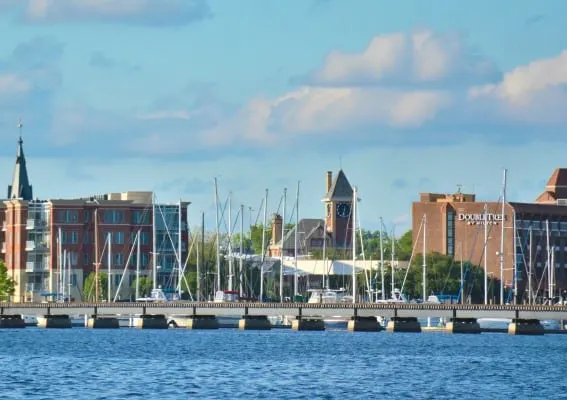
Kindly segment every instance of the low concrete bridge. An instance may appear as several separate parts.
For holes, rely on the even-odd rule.
[[[349,317],[355,316],[410,317],[424,318],[429,317],[490,318],[507,318],[567,320],[567,306],[516,305],[434,304],[376,303],[347,303],[325,304],[291,303],[255,303],[247,302],[225,303],[190,302],[153,303],[137,302],[93,303],[72,302],[74,303],[0,303],[0,315],[16,314],[35,315],[86,315],[131,316],[145,314],[158,314],[182,316],[199,315],[232,316],[252,315],[275,316],[332,317],[336,316]]]

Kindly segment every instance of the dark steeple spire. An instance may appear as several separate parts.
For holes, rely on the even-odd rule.
[[[18,148],[12,184],[8,186],[8,199],[20,199],[29,201],[33,199],[33,194],[32,187],[29,183],[25,157],[24,155],[23,148],[22,131],[23,125],[21,119],[18,125],[19,131]]]

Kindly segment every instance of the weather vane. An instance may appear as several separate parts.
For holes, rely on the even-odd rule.
[[[22,138],[22,129],[23,127],[22,118],[21,115],[19,118],[19,122],[17,126],[19,130],[19,139],[21,142]]]

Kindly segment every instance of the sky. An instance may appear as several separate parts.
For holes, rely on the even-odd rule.
[[[567,167],[567,28],[560,17],[567,13],[565,0],[437,1],[407,0],[239,0],[0,0],[0,182],[11,183],[18,135],[18,119],[22,117],[24,147],[35,196],[43,199],[81,197],[95,194],[132,190],[155,190],[158,202],[190,201],[189,224],[197,226],[203,211],[210,230],[214,221],[214,177],[218,180],[219,200],[223,204],[231,192],[234,219],[241,203],[255,221],[267,188],[269,215],[277,211],[287,187],[287,216],[290,220],[299,182],[299,217],[323,218],[326,170],[343,170],[360,195],[360,227],[378,230],[382,218],[386,227],[401,233],[411,225],[411,205],[422,192],[473,192],[482,200],[497,200],[501,192],[503,168],[508,169],[508,200],[533,202],[556,167]]]

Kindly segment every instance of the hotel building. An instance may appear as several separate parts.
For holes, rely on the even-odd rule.
[[[543,298],[548,298],[550,286],[555,296],[567,289],[567,169],[555,169],[543,192],[533,203],[491,201],[487,202],[477,200],[475,195],[458,192],[453,194],[420,193],[420,201],[412,203],[412,230],[415,252],[421,252],[425,230],[426,252],[436,252],[454,257],[457,261],[461,259],[477,265],[484,266],[484,246],[486,241],[487,268],[489,276],[500,279],[501,247],[501,240],[503,236],[503,245],[504,285],[508,288],[518,287],[518,302],[528,301],[528,281],[532,281],[531,292]]]
[[[83,291],[84,280],[94,269],[98,262],[100,272],[110,273],[111,299],[118,292],[118,299],[130,299],[133,295],[132,285],[136,276],[137,259],[136,238],[139,233],[141,276],[153,276],[154,265],[157,272],[156,284],[166,288],[176,286],[180,259],[186,261],[188,245],[187,212],[188,201],[172,205],[153,203],[153,192],[135,192],[113,193],[80,199],[60,199],[42,200],[34,199],[28,175],[22,140],[20,136],[12,184],[8,188],[7,200],[0,202],[0,258],[4,260],[8,273],[16,282],[15,292],[11,300],[17,302],[52,300],[64,293],[66,297],[79,301],[85,299],[86,295]]]

